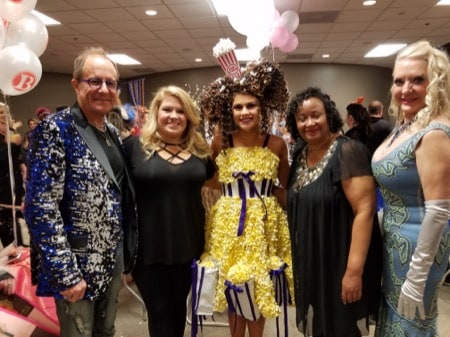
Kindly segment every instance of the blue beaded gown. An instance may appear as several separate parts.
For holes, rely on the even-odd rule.
[[[372,167],[373,173],[379,185],[384,201],[384,210],[383,227],[384,231],[383,246],[383,281],[382,288],[383,296],[379,315],[379,319],[375,334],[376,337],[403,337],[410,336],[433,337],[438,336],[437,327],[437,297],[439,285],[448,265],[450,250],[450,229],[446,229],[441,239],[440,244],[425,287],[424,304],[426,319],[406,320],[398,314],[397,306],[402,284],[404,283],[411,259],[415,249],[420,228],[425,213],[423,192],[416,164],[415,150],[424,135],[431,130],[442,129],[450,138],[450,128],[437,122],[433,122],[427,127],[410,137],[379,161],[372,159]]]

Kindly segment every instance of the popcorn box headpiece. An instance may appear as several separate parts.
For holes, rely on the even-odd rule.
[[[221,67],[226,74],[230,77],[234,79],[238,79],[242,76],[241,71],[235,52],[235,45],[230,39],[226,38],[227,39],[220,39],[218,43],[214,46],[213,51],[214,56],[216,57]]]

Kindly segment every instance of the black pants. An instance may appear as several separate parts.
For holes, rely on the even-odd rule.
[[[191,284],[191,262],[186,264],[166,265],[159,264],[145,265],[138,264],[133,272],[133,277],[145,304],[148,314],[149,333],[153,337],[183,337],[186,323],[186,302]]]

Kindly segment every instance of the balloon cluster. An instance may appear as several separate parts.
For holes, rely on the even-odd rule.
[[[297,47],[299,42],[297,37],[294,33],[299,24],[299,16],[295,11],[287,10],[280,14],[274,5],[273,0],[228,0],[231,4],[230,8],[227,12],[228,19],[231,26],[239,33],[247,36],[246,44],[249,49],[260,51],[264,48],[270,45],[274,48],[277,48],[284,52],[288,53],[294,51]]]
[[[35,8],[37,0],[0,0],[0,90],[6,95],[15,96],[24,94],[35,88],[41,79],[42,73],[42,66],[39,58],[43,53],[47,47],[48,41],[48,32],[44,23],[35,15],[31,11]]]

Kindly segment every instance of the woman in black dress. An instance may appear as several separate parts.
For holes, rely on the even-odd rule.
[[[370,316],[376,314],[379,302],[381,264],[379,228],[375,221],[375,183],[371,173],[369,152],[361,143],[341,135],[339,131],[343,123],[333,101],[318,88],[308,88],[294,97],[289,105],[288,112],[288,128],[295,140],[301,140],[305,142],[294,154],[288,188],[287,209],[292,249],[297,325],[306,336],[339,337],[352,337],[368,335]]]

